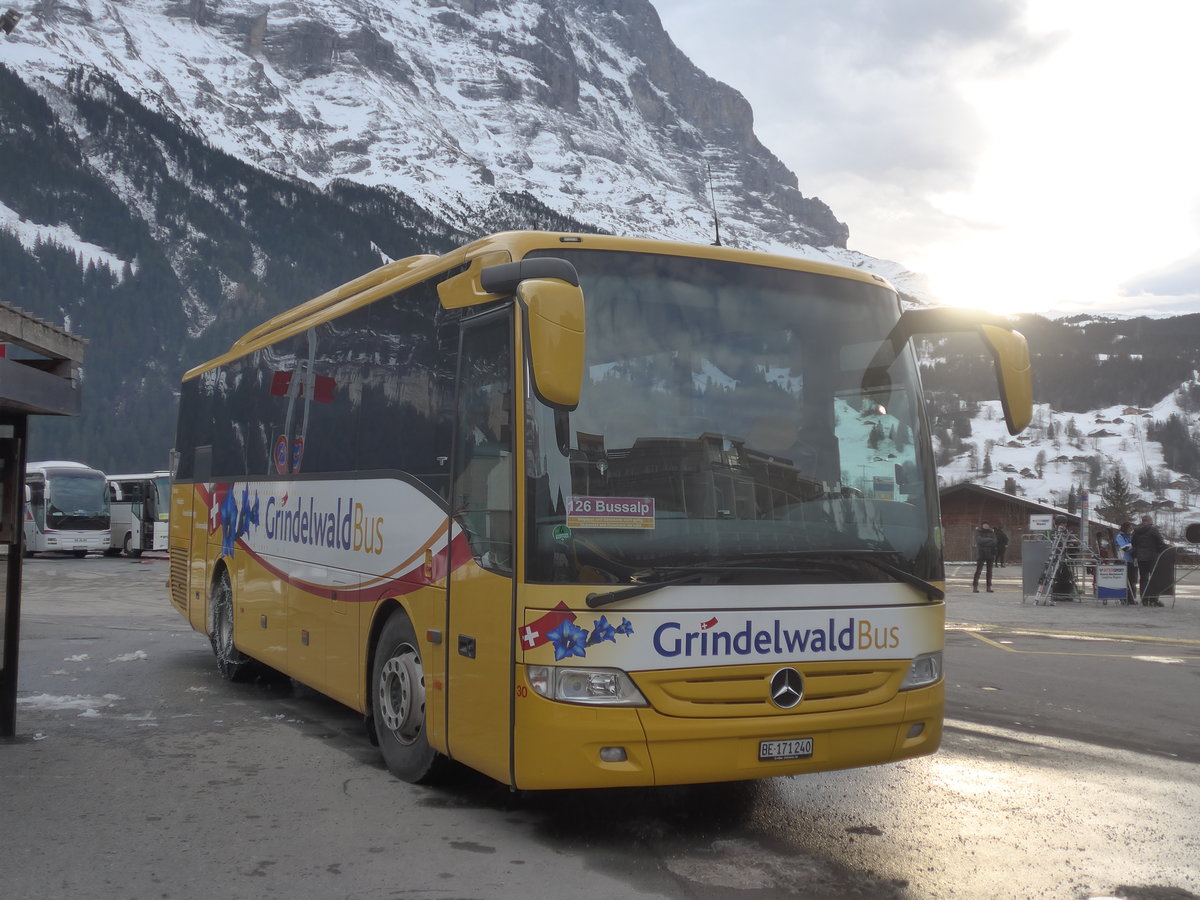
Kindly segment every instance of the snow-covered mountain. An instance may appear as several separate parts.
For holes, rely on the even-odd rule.
[[[180,372],[213,355],[257,322],[394,257],[442,251],[485,233],[511,228],[604,231],[709,243],[715,237],[714,208],[724,243],[824,259],[875,271],[919,299],[923,285],[901,266],[846,250],[848,229],[821,200],[803,195],[796,177],[754,136],[752,108],[739,93],[707,76],[674,46],[647,0],[124,0],[41,0],[14,4],[23,15],[16,31],[0,37],[0,262],[7,275],[6,299],[88,338],[88,391],[106,403],[77,422],[51,422],[37,433],[49,456],[78,455],[104,466],[140,469],[160,466],[171,443],[172,393]],[[140,423],[136,432],[119,428],[118,419]]]
[[[338,178],[397,191],[464,231],[473,232],[497,193],[529,193],[554,211],[601,230],[707,242],[713,240],[715,203],[723,239],[738,246],[814,256],[874,268],[877,261],[845,250],[848,230],[822,201],[802,195],[796,177],[754,136],[752,108],[738,92],[706,76],[669,40],[649,0],[301,0],[270,4],[249,0],[43,0],[31,9],[5,48],[5,62],[49,94],[66,86],[80,65],[104,73],[151,109],[171,115],[216,147],[254,165],[322,187]],[[906,279],[904,268],[882,260],[880,274]]]
[[[90,339],[85,374],[90,402],[81,420],[41,424],[33,436],[40,456],[81,458],[114,471],[159,468],[170,446],[179,373],[220,351],[252,325],[386,260],[418,252],[442,252],[483,233],[510,228],[610,231],[707,243],[714,238],[714,206],[725,243],[824,259],[874,271],[914,298],[924,297],[922,281],[899,265],[846,250],[848,228],[756,139],[751,107],[735,90],[708,77],[672,44],[649,0],[438,0],[36,0],[13,33],[0,38],[0,264],[7,276],[3,298]],[[1089,346],[1070,359],[1057,349],[1034,360],[1039,396],[1066,410],[1108,405],[1119,393],[1110,388],[1100,401],[1059,391],[1063,372],[1095,372],[1098,386],[1113,366]],[[1146,369],[1152,345],[1176,368],[1200,366],[1147,326],[1146,334],[1102,335],[1104,352]],[[1163,369],[1152,397],[1146,384],[1120,402],[1150,405],[1187,374]],[[945,378],[958,393],[987,366],[977,357]],[[1055,334],[1054,347],[1069,344],[1074,335]],[[1007,464],[995,447],[992,466]]]

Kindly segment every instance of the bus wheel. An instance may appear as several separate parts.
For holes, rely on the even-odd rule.
[[[235,648],[233,637],[233,604],[232,589],[227,569],[223,570],[214,585],[210,601],[210,641],[216,658],[218,670],[222,676],[231,681],[242,681],[252,677],[252,660]]]
[[[141,556],[141,550],[132,548],[132,541],[131,534],[126,534],[124,541],[124,552],[128,558],[137,558]]]
[[[385,624],[375,649],[372,674],[372,716],[379,747],[390,772],[402,780],[413,783],[424,783],[433,779],[444,760],[429,744],[425,727],[425,685],[423,667],[415,634],[407,616],[401,610],[392,613]]]

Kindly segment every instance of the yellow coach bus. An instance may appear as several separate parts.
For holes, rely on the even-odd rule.
[[[275,669],[361,712],[391,771],[403,780],[424,781],[453,759],[519,789],[654,785],[747,779],[874,764],[934,752],[942,734],[944,575],[935,470],[911,336],[939,331],[976,330],[994,358],[1009,429],[1022,430],[1032,411],[1028,350],[1004,318],[940,309],[903,310],[894,288],[876,276],[827,264],[718,247],[599,236],[524,232],[493,235],[443,256],[419,256],[391,263],[260,325],[183,379],[170,516],[171,602],[212,644],[220,671],[232,680]]]

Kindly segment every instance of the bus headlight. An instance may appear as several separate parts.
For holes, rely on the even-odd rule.
[[[898,690],[904,691],[927,686],[937,683],[943,676],[943,655],[941,650],[931,653],[923,654],[914,658]]]
[[[606,669],[531,665],[526,667],[526,676],[532,689],[538,694],[549,699],[563,702],[596,705],[648,706],[647,702],[627,674],[620,669]]]

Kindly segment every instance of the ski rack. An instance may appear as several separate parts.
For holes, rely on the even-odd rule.
[[[1055,599],[1069,599],[1073,601],[1081,599],[1085,593],[1081,585],[1083,581],[1099,562],[1098,556],[1088,548],[1082,545],[1077,535],[1065,529],[1056,529],[1052,534],[1049,556],[1040,576],[1034,596],[1034,605],[1055,605]],[[1056,595],[1054,589],[1056,577],[1064,567],[1070,570],[1071,593]],[[1107,599],[1100,599],[1101,604],[1107,605]]]
[[[1034,596],[1034,605],[1054,605],[1052,590],[1055,576],[1067,552],[1068,540],[1068,533],[1063,529],[1059,528],[1054,531],[1049,554],[1046,564],[1040,576]]]

